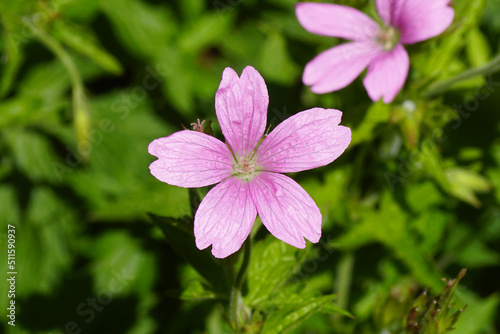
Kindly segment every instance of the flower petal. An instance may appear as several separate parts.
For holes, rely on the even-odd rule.
[[[173,185],[190,188],[207,186],[221,181],[230,176],[233,166],[231,154],[226,145],[216,138],[200,132],[188,130],[184,130],[175,133],[167,137],[157,139],[150,143],[148,150],[150,154],[159,158],[150,165],[151,174],[161,181]]]
[[[365,87],[370,97],[373,101],[377,101],[383,97],[383,100],[386,104],[392,102],[403,86],[407,78],[409,67],[409,60],[408,53],[401,44],[398,44],[392,51],[381,55],[371,63],[368,69],[368,72],[363,81]]]
[[[220,183],[209,191],[202,201],[195,215],[194,224],[194,231],[196,244],[199,249],[203,249],[212,244],[212,254],[218,258],[224,258],[240,249],[243,243],[249,234],[256,217],[257,213],[255,206],[250,196],[250,192],[245,182],[237,178],[232,177]]]
[[[240,79],[233,69],[227,68],[224,70],[222,80],[216,94],[215,101],[216,113],[224,136],[228,144],[235,154],[242,156],[250,152],[252,152],[264,133],[267,120],[267,111],[269,100],[267,88],[263,78],[253,67],[248,66],[244,69]]]
[[[308,63],[305,68],[303,75],[303,80],[304,84],[313,86],[310,89],[315,93],[325,93],[335,91],[343,88],[350,84],[368,65],[381,51],[381,47],[373,43],[365,42],[351,42],[334,47],[321,53]]]
[[[401,33],[401,43],[406,44],[413,44],[436,36],[445,31],[452,22],[454,17],[454,10],[449,6],[450,0],[407,0],[402,8],[397,27]]]
[[[404,6],[406,0],[400,1],[402,0],[377,0],[376,3],[377,10],[381,18],[386,25],[398,26],[399,19],[402,7]]]
[[[304,237],[314,243],[319,241],[321,234],[321,227],[322,217],[319,209],[313,200],[302,187],[290,178],[284,175],[275,173],[263,172],[252,180],[249,184],[250,191],[260,217],[263,223],[270,232],[277,238],[289,244],[298,248],[305,248],[306,244],[304,240]]]
[[[329,164],[343,153],[351,141],[351,129],[339,125],[342,114],[339,110],[331,109],[314,108],[299,113],[287,119],[277,126],[264,140],[257,150],[258,164],[263,170],[275,172],[296,172],[316,168]]]
[[[305,29],[312,33],[321,35],[337,37],[352,40],[365,40],[372,39],[378,34],[379,30],[377,23],[368,16],[360,11],[351,7],[333,4],[315,3],[298,3],[296,6],[296,14],[299,22]]]

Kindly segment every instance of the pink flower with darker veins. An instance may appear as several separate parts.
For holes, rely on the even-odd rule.
[[[240,77],[230,68],[225,68],[215,99],[216,112],[226,143],[204,133],[188,130],[179,131],[167,137],[154,140],[149,146],[149,153],[159,158],[150,165],[151,173],[158,179],[169,184],[188,188],[206,186],[219,183],[209,191],[200,204],[194,219],[194,231],[197,248],[203,249],[211,245],[214,257],[224,258],[238,250],[248,236],[258,213],[267,229],[277,238],[298,248],[306,248],[305,237],[312,242],[318,242],[320,238],[322,217],[319,209],[311,197],[291,178],[280,173],[296,172],[315,168],[329,164],[342,154],[351,141],[351,132],[349,128],[339,125],[342,113],[338,110],[315,108],[300,112],[281,123],[268,135],[264,137],[269,99],[266,85],[260,74],[253,67],[247,66]]]
[[[313,92],[321,94],[338,90],[347,86],[368,66],[368,71],[363,81],[368,94],[373,101],[378,101],[381,97],[385,103],[391,103],[406,82],[409,68],[409,59],[408,54],[402,45],[416,43],[438,35],[445,31],[454,19],[454,11],[449,5],[450,0],[376,0],[377,10],[383,22],[383,26],[379,26],[374,20],[356,9],[342,5],[318,3],[297,3],[296,14],[301,25],[307,30],[312,33],[352,40],[352,42],[339,45],[321,53],[306,65],[303,75],[304,85],[310,85]]]

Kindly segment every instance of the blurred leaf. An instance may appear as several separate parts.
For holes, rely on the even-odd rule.
[[[453,195],[458,198],[476,207],[482,206],[481,204],[475,195],[476,192],[482,193],[491,190],[491,185],[487,179],[480,175],[468,170],[460,168],[451,168],[446,171],[446,176],[450,185],[450,190]]]
[[[381,200],[381,206],[380,211],[375,212],[370,210],[364,210],[360,215],[362,218],[361,222],[355,225],[346,233],[334,241],[333,246],[343,249],[355,249],[372,242],[379,241],[390,249],[397,258],[401,259],[412,272],[415,277],[424,285],[430,287],[436,291],[440,289],[440,278],[433,268],[430,261],[420,250],[413,235],[409,233],[406,223],[408,216],[394,201],[391,195],[386,191]]]
[[[153,285],[157,266],[154,258],[151,253],[147,253],[142,248],[139,241],[125,231],[118,231],[103,233],[96,239],[92,240],[92,247],[88,248],[89,255],[92,260],[91,265],[91,269],[94,280],[94,291],[110,291],[113,296],[122,295],[128,295],[135,291],[136,292],[146,293],[150,291]]]
[[[488,248],[484,243],[484,242],[477,238],[471,238],[469,233],[469,238],[467,238],[467,242],[461,245],[461,250],[456,259],[457,262],[462,265],[470,268],[474,268],[492,266],[496,266],[500,265],[500,253],[494,251]]]
[[[21,296],[27,296],[32,293],[36,292],[40,294],[50,294],[63,278],[65,274],[69,269],[78,246],[82,240],[78,238],[81,228],[77,225],[75,213],[68,203],[57,196],[51,188],[39,186],[31,191],[27,210],[22,222],[18,227],[18,240],[16,244],[18,267],[22,268],[24,275],[19,275],[16,285]]]
[[[285,85],[289,85],[297,80],[300,71],[298,67],[289,56],[285,38],[277,31],[274,30],[269,32],[266,40],[262,47],[260,56],[259,69],[266,80],[270,80]]]
[[[24,57],[23,52],[20,41],[13,39],[11,35],[7,32],[2,36],[4,39],[4,46],[5,52],[0,59],[0,63],[1,69],[0,73],[2,73],[0,80],[0,98],[2,98],[8,94],[12,87],[15,81],[18,72],[21,66]]]
[[[351,147],[362,142],[368,141],[373,138],[373,133],[377,125],[382,124],[386,124],[389,119],[391,111],[391,106],[380,101],[371,105],[367,111],[365,116],[362,122],[353,130],[352,136]]]
[[[424,140],[421,145],[420,151],[421,162],[424,170],[433,177],[438,184],[442,187],[445,192],[451,192],[451,186],[445,172],[444,166],[441,155],[438,151],[438,147],[433,141],[429,140]]]
[[[472,28],[467,34],[466,41],[467,39],[466,49],[469,61],[473,67],[478,67],[486,64],[490,60],[491,56],[491,50],[488,42],[486,38],[482,32],[477,28]]]
[[[450,219],[449,215],[441,211],[435,210],[419,210],[420,213],[417,217],[412,223],[415,228],[419,233],[423,239],[420,245],[421,249],[427,254],[431,254],[435,251],[441,240],[445,231],[446,225]]]
[[[53,149],[49,140],[44,136],[36,132],[24,130],[21,128],[11,128],[3,132],[8,146],[15,159],[16,166],[32,181],[46,181],[55,183],[60,181],[54,168],[54,163],[60,162]]]
[[[198,52],[202,49],[211,45],[215,42],[221,40],[225,36],[225,32],[229,29],[235,16],[228,13],[224,15],[220,16],[216,14],[206,14],[202,16],[191,26],[183,30],[181,34],[178,38],[178,46],[182,54],[183,53],[194,53]]]
[[[484,333],[484,331],[488,326],[492,319],[496,318],[498,314],[498,306],[500,302],[500,296],[497,294],[493,294],[477,302],[473,305],[469,304],[467,310],[462,314],[454,327],[455,327],[453,334],[475,334]]]
[[[452,60],[464,45],[466,41],[465,35],[482,19],[486,2],[485,0],[479,0],[477,1],[458,1],[455,6],[455,17],[454,22],[447,32],[438,38],[442,39],[440,46],[435,48],[430,52],[420,54],[418,58],[412,58],[412,62],[422,73],[424,77],[429,78],[438,77],[442,78],[451,76],[448,67]]]
[[[175,33],[176,23],[172,13],[167,10],[166,7],[154,6],[145,2],[137,0],[101,0],[100,5],[102,10],[109,18],[122,43],[127,47],[130,52],[145,59],[155,59],[161,52],[163,46],[167,44],[171,36]]]
[[[153,212],[159,215],[179,217],[189,214],[190,210],[187,190],[160,182],[149,173],[148,166],[155,158],[148,153],[147,148],[152,140],[171,134],[176,128],[166,124],[152,113],[152,108],[147,96],[148,90],[138,85],[136,90],[118,91],[112,94],[95,97],[90,101],[90,107],[93,113],[91,129],[89,135],[89,148],[91,159],[85,169],[80,150],[73,141],[66,142],[65,151],[65,165],[71,170],[61,175],[81,197],[86,199],[93,219],[122,219],[145,218],[145,212]],[[139,90],[142,95],[136,95]]]
[[[161,217],[150,214],[150,217],[156,225],[162,229],[166,238],[174,250],[188,262],[211,284],[215,291],[221,292],[225,292],[227,286],[224,269],[215,259],[209,250],[200,250],[196,247],[194,237],[191,230],[188,229],[184,221],[179,219],[175,219],[170,217]]]
[[[114,74],[122,74],[123,69],[117,59],[106,51],[98,43],[95,37],[89,32],[84,30],[80,27],[73,25],[59,19],[54,25],[54,35],[65,44],[77,52],[91,59],[107,71]]]
[[[208,289],[202,281],[198,280],[193,280],[188,283],[186,287],[180,291],[168,291],[167,294],[171,296],[182,300],[197,301],[211,299],[216,299],[216,294]]]
[[[438,205],[442,202],[443,198],[439,190],[433,182],[428,181],[424,181],[424,182],[412,184],[408,186],[405,190],[405,197],[411,209],[415,212],[424,212],[430,208],[434,207]]]

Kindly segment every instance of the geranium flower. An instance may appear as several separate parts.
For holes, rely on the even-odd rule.
[[[390,103],[400,91],[406,80],[409,68],[409,59],[408,54],[402,45],[416,43],[441,34],[453,22],[454,10],[448,6],[450,0],[376,0],[377,10],[383,22],[383,26],[379,26],[374,20],[356,9],[342,5],[318,3],[297,3],[296,14],[301,25],[307,30],[312,33],[352,40],[352,42],[339,45],[321,53],[306,65],[302,78],[305,85],[310,85],[313,92],[321,94],[338,90],[347,86],[368,66],[368,71],[363,81],[365,87],[371,99],[376,101],[382,98],[385,103]]]
[[[291,178],[280,173],[296,172],[311,169],[329,164],[344,152],[351,140],[351,132],[349,128],[339,125],[342,113],[338,110],[315,108],[298,113],[281,123],[269,135],[264,136],[267,121],[268,93],[264,80],[254,68],[247,66],[240,77],[230,68],[225,68],[215,99],[216,112],[226,143],[216,138],[197,131],[185,130],[177,132],[167,137],[154,140],[149,146],[149,153],[159,158],[150,165],[151,173],[158,179],[169,184],[188,188],[206,186],[219,183],[208,192],[200,204],[194,219],[194,231],[197,248],[203,249],[211,245],[214,257],[223,258],[237,251],[248,236],[258,213],[267,229],[277,238],[298,248],[306,248],[305,237],[312,242],[318,242],[320,238],[322,217],[319,209],[311,197]]]

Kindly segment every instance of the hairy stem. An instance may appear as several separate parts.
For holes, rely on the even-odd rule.
[[[490,74],[500,70],[500,54],[499,54],[489,62],[482,66],[465,71],[451,78],[439,81],[431,85],[428,90],[424,93],[424,97],[430,97],[449,90],[452,86],[461,81],[469,79],[477,76]]]

